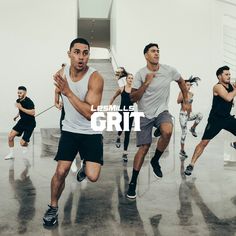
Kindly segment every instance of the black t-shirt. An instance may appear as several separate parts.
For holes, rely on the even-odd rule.
[[[21,99],[17,99],[16,102],[21,104],[23,108],[28,109],[30,110],[35,108],[33,101],[30,98],[26,97],[25,98],[25,99],[21,101],[19,100]],[[19,113],[22,121],[31,122],[35,122],[35,117],[31,115],[29,115],[24,112],[20,110],[19,109]]]
[[[230,114],[233,104],[233,98],[231,101],[227,101],[223,99],[223,98],[218,95],[216,97],[214,94],[213,99],[212,107],[210,113],[209,118],[226,118],[230,116]],[[233,87],[230,83],[228,87],[228,88],[224,86],[224,87],[228,93],[232,92],[233,91]]]

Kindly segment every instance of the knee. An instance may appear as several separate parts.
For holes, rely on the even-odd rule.
[[[87,172],[86,175],[88,179],[92,182],[97,182],[98,178],[99,178],[99,174],[95,174],[90,172]]]
[[[207,145],[208,145],[209,141],[203,140],[199,143],[199,146],[204,149]]]
[[[69,171],[70,170],[68,170],[64,168],[59,168],[57,169],[55,174],[58,179],[60,180],[64,180],[66,177]]]
[[[12,142],[13,140],[14,142],[14,136],[10,134],[8,136],[8,141]]]
[[[163,131],[161,135],[162,135],[163,139],[169,140],[171,137],[172,133],[172,129],[168,129],[170,130]]]
[[[139,149],[143,156],[145,156],[147,153],[149,149],[150,145],[143,145],[139,148],[141,149]]]

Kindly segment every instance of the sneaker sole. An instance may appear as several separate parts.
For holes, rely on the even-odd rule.
[[[193,173],[184,172],[185,175],[189,176]]]
[[[53,222],[49,222],[44,219],[43,218],[44,223],[43,221],[43,226],[47,228],[47,227],[51,227],[56,226],[58,225],[58,221],[56,218]]]
[[[154,177],[158,179],[161,179],[163,176],[160,177],[158,176],[153,172]]]
[[[230,143],[230,146],[235,149],[236,149],[236,148],[233,143]]]
[[[126,197],[130,199],[135,199],[136,197],[136,195],[132,196],[131,196],[127,194],[126,193]]]
[[[80,179],[77,178],[78,183],[79,182],[83,182],[81,181],[85,180],[86,177],[85,177],[81,179]]]
[[[8,158],[4,158],[4,160],[10,160],[14,159],[14,157],[10,157]]]

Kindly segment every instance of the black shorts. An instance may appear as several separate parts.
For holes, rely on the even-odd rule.
[[[20,119],[17,123],[12,129],[17,132],[20,133],[16,136],[21,136],[23,132],[23,134],[22,138],[25,142],[29,142],[34,129],[36,127],[36,123],[34,122],[27,122]]]
[[[203,135],[202,140],[210,140],[214,138],[222,129],[226,130],[230,132],[234,135],[236,136],[236,120],[233,115],[229,117],[225,118],[214,118],[216,117],[210,118],[208,119],[208,123],[206,127]]]
[[[82,161],[83,160],[98,163],[102,165],[103,165],[103,138],[102,134],[81,134],[64,131],[62,131],[61,137],[59,143],[58,150],[54,160],[59,161],[59,160],[70,161],[72,162],[76,156],[79,151],[79,153]]]

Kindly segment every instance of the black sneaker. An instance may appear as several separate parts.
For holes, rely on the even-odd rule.
[[[84,162],[79,170],[78,169],[77,176],[77,181],[80,182],[81,182],[86,178],[85,167],[86,166]]]
[[[187,175],[190,176],[191,175],[193,170],[193,166],[192,165],[188,165],[185,170],[184,172],[186,176]]]
[[[236,142],[231,142],[230,145],[232,147],[235,149],[236,149]]]
[[[160,129],[158,127],[154,132],[154,137],[159,137],[161,134]]]
[[[121,145],[120,140],[119,136],[116,140],[116,147],[119,148],[120,148]]]
[[[180,150],[180,154],[179,152],[180,158],[182,160],[186,160],[184,159],[188,158],[188,156],[184,150]]]
[[[136,190],[136,185],[134,183],[130,183],[129,186],[127,193],[126,197],[127,195],[127,198],[131,199],[135,199],[136,197],[136,193],[135,188]]]
[[[197,134],[194,128],[190,128],[189,132],[190,131],[194,137],[197,137]]]
[[[128,162],[128,154],[124,154],[123,153],[122,158],[124,162]]]
[[[44,226],[49,227],[51,227],[57,225],[58,221],[58,207],[53,207],[49,205],[48,206],[49,208],[48,209],[45,213],[43,218]]]
[[[153,158],[151,161],[151,164],[153,168],[153,170],[155,177],[160,178],[164,177],[163,176],[161,169],[161,166],[160,166],[158,161],[155,165],[153,162]]]

